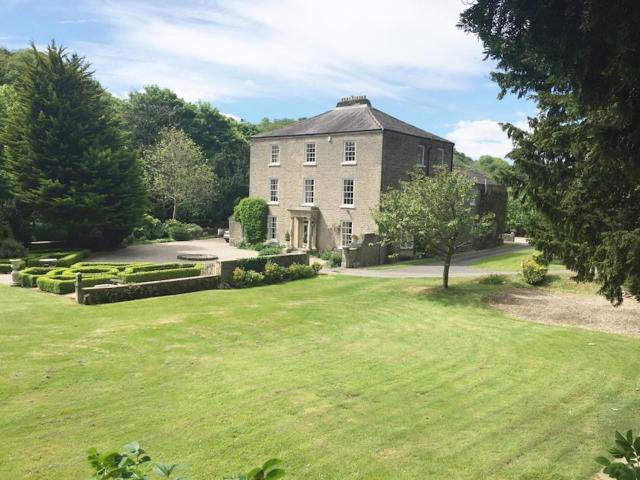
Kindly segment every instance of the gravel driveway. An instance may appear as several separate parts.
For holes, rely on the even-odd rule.
[[[125,248],[106,252],[95,252],[86,260],[94,262],[152,262],[156,263],[175,262],[190,263],[190,262],[177,259],[178,252],[188,251],[212,253],[222,260],[236,259],[254,257],[259,254],[253,250],[238,249],[230,245],[220,238],[213,239],[160,243],[129,246]]]

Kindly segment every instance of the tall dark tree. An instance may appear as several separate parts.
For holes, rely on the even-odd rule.
[[[119,126],[114,119],[113,109],[104,90],[93,78],[87,62],[76,54],[68,54],[64,49],[52,43],[45,52],[38,52],[33,46],[34,62],[28,64],[15,85],[18,105],[10,111],[2,130],[5,166],[11,190],[22,212],[34,221],[55,227],[63,232],[67,240],[74,244],[96,248],[110,247],[119,244],[138,222],[145,208],[145,199],[138,162],[134,154],[125,147]]]
[[[477,0],[461,16],[461,26],[467,31],[477,34],[484,44],[486,55],[497,61],[498,69],[492,76],[504,93],[511,92],[536,99],[539,111],[538,115],[530,120],[530,133],[507,124],[507,131],[515,143],[513,184],[517,192],[538,209],[546,227],[533,235],[534,244],[547,254],[557,256],[583,280],[596,280],[602,284],[601,292],[616,304],[622,301],[624,288],[640,300],[640,87],[640,3],[634,0],[607,2],[596,0],[547,0],[543,2],[524,0]]]

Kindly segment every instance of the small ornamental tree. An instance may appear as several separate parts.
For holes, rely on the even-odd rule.
[[[234,210],[234,217],[242,226],[244,240],[251,244],[257,244],[266,241],[267,230],[268,205],[263,199],[248,197],[241,200],[236,206]]]
[[[203,205],[213,197],[216,180],[213,171],[207,162],[202,151],[187,134],[180,130],[173,128],[168,128],[161,131],[157,143],[145,151],[143,158],[143,164],[147,186],[152,197],[170,205],[172,212],[172,219],[176,219],[178,208],[190,206],[194,209],[199,205]]]
[[[399,188],[383,193],[381,200],[381,210],[373,214],[379,226],[381,236],[384,243],[399,243],[411,237],[427,246],[431,252],[444,261],[443,280],[443,287],[448,288],[449,269],[453,254],[469,245],[472,240],[486,234],[493,220],[493,213],[482,216],[477,215],[471,201],[475,194],[473,181],[456,171],[450,172],[445,169],[439,169],[434,176],[428,177],[418,170],[412,173],[409,181],[400,182]]]

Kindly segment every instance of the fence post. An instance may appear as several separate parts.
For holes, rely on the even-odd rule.
[[[75,285],[76,299],[77,303],[82,304],[83,304],[84,300],[83,295],[81,284],[82,284],[82,273],[78,272],[75,275]]]

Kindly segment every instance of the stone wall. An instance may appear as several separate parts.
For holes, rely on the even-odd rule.
[[[243,239],[242,227],[240,223],[236,221],[232,215],[228,219],[229,226],[228,231],[229,229],[229,245],[236,246],[241,243]]]
[[[218,288],[220,281],[220,277],[213,275],[202,276],[122,285],[107,285],[82,288],[76,288],[76,297],[78,303],[90,305],[119,302],[144,298],[179,294]]]
[[[387,247],[382,245],[377,235],[373,234],[365,234],[360,245],[343,249],[343,265],[347,268],[357,268],[378,265],[385,263],[387,255]]]
[[[477,201],[477,210],[480,215],[490,212],[495,213],[495,221],[493,226],[489,233],[473,242],[473,248],[477,249],[492,248],[503,244],[503,235],[506,223],[507,195],[506,188],[500,185],[495,185],[489,184],[485,185],[479,184],[479,197]]]

